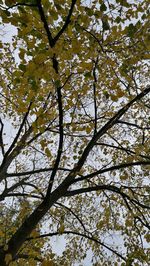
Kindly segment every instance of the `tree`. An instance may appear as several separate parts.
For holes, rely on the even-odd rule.
[[[116,0],[100,1],[56,1],[41,0],[19,1],[4,0],[0,2],[0,10],[2,19],[1,28],[6,33],[9,25],[14,28],[14,35],[11,41],[7,43],[4,35],[0,44],[2,52],[1,57],[0,101],[1,111],[0,126],[1,162],[0,171],[1,193],[0,197],[1,203],[0,256],[1,266],[12,265],[74,265],[78,263],[82,265],[87,252],[91,250],[92,258],[91,265],[149,265],[148,248],[150,226],[148,222],[150,191],[148,185],[149,168],[150,164],[149,147],[149,131],[150,127],[149,112],[150,107],[149,100],[150,87],[148,83],[149,54],[148,19],[148,0],[142,1]],[[64,236],[65,249],[61,257],[53,252],[53,239],[57,236]]]

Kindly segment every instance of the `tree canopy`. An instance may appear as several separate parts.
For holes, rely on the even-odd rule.
[[[149,136],[150,126],[150,85],[148,79],[149,60],[150,56],[149,21],[149,0],[143,0],[95,0],[88,1],[72,0],[28,0],[0,0],[1,23],[0,62],[1,66],[0,87],[0,146],[1,150],[0,181],[0,266],[28,265],[33,266],[40,265],[44,266],[53,265],[83,265],[87,254],[90,254],[89,265],[111,265],[132,266],[149,265],[148,245],[150,241],[149,226],[150,193],[149,184],[150,156],[150,140]],[[53,244],[59,237],[63,239],[64,247],[61,255],[54,251]],[[11,29],[13,37],[8,42],[7,38]]]

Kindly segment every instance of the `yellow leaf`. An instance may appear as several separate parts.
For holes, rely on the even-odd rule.
[[[35,238],[40,235],[39,234],[35,229],[34,229],[31,234],[32,237]]]
[[[41,140],[40,143],[41,147],[44,149],[46,145],[46,141],[45,140]]]
[[[0,237],[3,237],[4,235],[4,233],[1,229],[0,231]]]
[[[65,228],[64,223],[62,223],[59,228],[59,230],[58,230],[61,235],[63,233]]]
[[[88,135],[91,131],[91,128],[89,127],[86,128],[86,132]]]
[[[7,251],[8,249],[8,245],[6,244],[3,249],[5,250],[3,251]]]
[[[149,244],[150,242],[150,234],[148,232],[144,237]]]
[[[45,152],[48,157],[51,157],[51,153],[49,149],[47,148],[46,147]]]
[[[12,255],[9,253],[5,255],[5,260],[7,266],[12,260]]]
[[[35,59],[35,63],[40,64],[44,62],[46,60],[47,56],[44,54],[39,54],[35,57],[34,61]]]
[[[121,180],[125,180],[128,179],[128,175],[121,175],[120,178]]]
[[[45,260],[43,261],[41,266],[54,266],[54,264],[52,260],[46,261],[48,260]]]
[[[109,95],[111,96],[111,100],[113,101],[117,101],[118,99],[118,97],[117,96],[112,94],[113,95]]]
[[[120,89],[118,89],[117,92],[117,97],[119,98],[124,96],[124,92]]]

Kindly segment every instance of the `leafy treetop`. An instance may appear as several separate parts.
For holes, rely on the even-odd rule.
[[[148,83],[149,53],[149,1],[110,0],[88,1],[71,0],[63,1],[33,0],[27,1],[1,0],[0,5],[2,37],[0,44],[1,51],[0,102],[1,111],[0,122],[0,140],[1,154],[0,177],[0,197],[1,203],[0,207],[2,215],[0,219],[0,260],[2,266],[32,265],[83,265],[88,250],[92,252],[90,265],[149,265],[149,259],[147,246],[150,238],[148,231],[150,227],[148,222],[149,198],[148,176],[150,163],[149,150],[150,143],[149,136],[150,125],[149,114],[149,99],[150,87]],[[62,255],[55,254],[53,250],[53,238],[64,235],[65,247]],[[14,33],[11,41],[7,43],[5,35],[10,26]],[[116,240],[119,234],[119,246]]]

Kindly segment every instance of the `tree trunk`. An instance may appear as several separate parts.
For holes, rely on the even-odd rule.
[[[33,211],[30,216],[26,218],[26,219],[20,227],[11,238],[8,242],[8,244],[7,242],[8,248],[5,252],[3,248],[0,249],[0,266],[6,266],[5,257],[6,254],[11,254],[13,260],[15,259],[15,255],[16,257],[18,251],[22,246],[33,230],[34,229],[35,229],[37,225],[44,216],[57,200],[65,194],[67,189],[65,186],[60,185],[50,196],[49,198],[45,198],[41,204]]]

